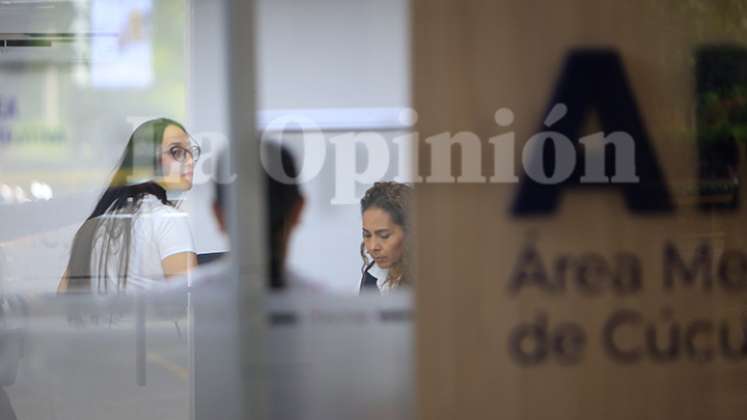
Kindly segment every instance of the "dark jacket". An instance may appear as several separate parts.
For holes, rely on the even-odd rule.
[[[363,272],[361,281],[360,286],[360,291],[364,291],[368,292],[375,291],[379,292],[377,285],[377,278],[370,274],[369,271],[375,263],[371,262],[365,269]]]

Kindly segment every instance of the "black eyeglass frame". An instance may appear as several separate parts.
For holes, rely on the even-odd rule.
[[[201,148],[198,144],[194,144],[187,148],[180,145],[171,145],[166,151],[162,152],[170,154],[173,159],[181,163],[185,163],[187,159],[187,155],[191,156],[193,162],[197,162],[201,155]],[[181,151],[184,152],[184,156],[180,158],[177,155],[177,151]]]

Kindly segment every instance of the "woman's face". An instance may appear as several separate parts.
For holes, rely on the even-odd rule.
[[[168,190],[189,190],[192,186],[194,160],[192,154],[192,145],[188,135],[180,128],[174,125],[168,125],[164,132],[161,147],[161,161],[163,172],[163,179],[161,183],[164,188]]]
[[[405,233],[401,226],[394,223],[388,212],[382,209],[373,207],[364,211],[362,218],[363,223],[362,230],[364,245],[367,251],[373,258],[378,266],[382,268],[389,268],[400,261],[404,252],[405,246]]]

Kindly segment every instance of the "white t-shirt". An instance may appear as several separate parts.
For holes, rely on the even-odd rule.
[[[127,288],[148,288],[165,277],[161,263],[163,259],[174,254],[186,252],[194,252],[195,248],[187,213],[176,208],[162,203],[155,197],[149,196],[142,200],[140,207],[134,214],[122,213],[108,213],[102,216],[114,231],[130,228],[128,265],[125,270],[121,265],[124,236],[120,235],[109,244],[106,267],[101,268],[106,274],[106,285],[96,279],[105,239],[112,229],[101,228],[94,241],[91,254],[91,287],[94,292],[112,292],[118,290],[118,279],[122,277],[121,273],[127,272]]]

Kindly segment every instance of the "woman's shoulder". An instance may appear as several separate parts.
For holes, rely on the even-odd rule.
[[[171,255],[177,252],[194,252],[194,243],[191,231],[191,225],[188,213],[174,206],[164,203],[157,199],[144,199],[138,210],[138,214],[134,223],[134,234],[139,237],[149,238],[164,248],[160,250],[160,255]]]
[[[153,199],[143,199],[138,211],[135,223],[137,227],[147,227],[161,233],[175,229],[181,229],[189,224],[189,217],[187,212],[173,205],[164,203],[154,197]]]
[[[174,205],[169,203],[164,203],[156,197],[152,196],[148,196],[143,199],[138,210],[141,215],[159,215],[163,214],[174,215],[186,214],[185,212]]]

